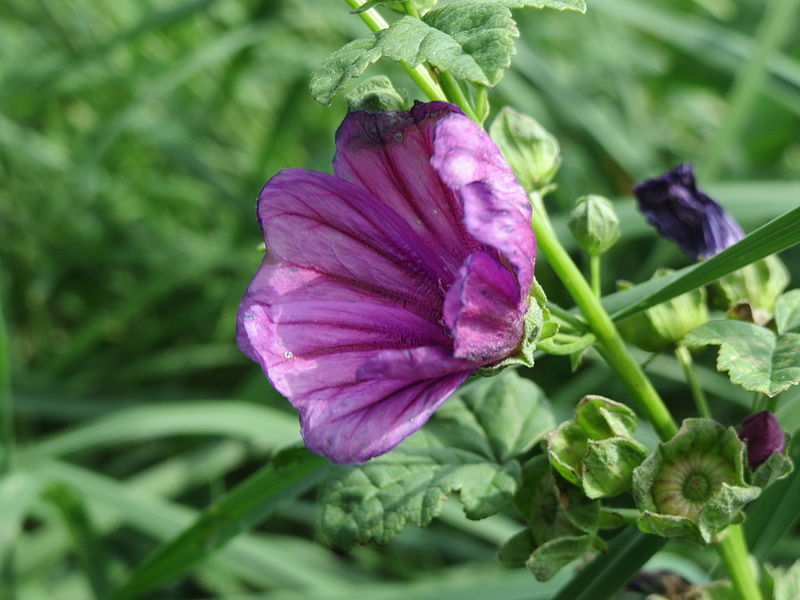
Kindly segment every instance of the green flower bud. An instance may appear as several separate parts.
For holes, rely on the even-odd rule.
[[[789,274],[784,264],[778,257],[773,255],[755,262],[716,281],[711,287],[711,298],[715,307],[725,311],[731,311],[733,315],[765,326],[771,319],[776,300],[789,284]]]
[[[732,523],[742,521],[741,508],[760,494],[760,488],[748,485],[744,480],[745,446],[733,428],[724,428],[711,419],[686,419],[674,438],[659,446],[633,473],[633,496],[642,515],[636,523],[642,531],[667,537],[688,536],[704,543],[710,543],[716,534]]]
[[[494,120],[489,130],[491,136],[512,168],[520,184],[528,192],[539,190],[551,182],[561,163],[559,145],[556,139],[533,118],[518,112],[509,107],[504,107]]]
[[[390,79],[382,74],[370,78],[346,95],[348,111],[365,110],[371,112],[383,112],[397,110],[402,110],[405,106],[406,102],[402,95],[395,89]]]
[[[709,317],[706,301],[706,293],[704,288],[698,288],[648,309],[620,322],[618,326],[621,334],[626,341],[644,350],[651,352],[660,352],[670,349],[689,332],[707,321]],[[651,279],[660,278],[672,272],[670,269],[658,269]],[[629,282],[619,282],[617,287],[621,290],[633,287]]]
[[[627,406],[599,396],[585,396],[576,409],[576,419],[562,423],[557,429],[549,434],[546,439],[548,457],[552,466],[564,479],[582,488],[588,498],[596,498],[616,496],[630,489],[633,469],[643,461],[647,454],[645,447],[633,438],[636,424],[635,414]]]
[[[571,212],[568,224],[570,231],[580,247],[590,255],[598,255],[607,251],[620,238],[619,220],[610,202],[604,197],[597,195],[587,195],[578,199],[575,207]]]

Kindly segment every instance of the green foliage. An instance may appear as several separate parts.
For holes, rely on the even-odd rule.
[[[584,0],[495,0],[510,8],[549,8],[559,10],[571,10],[583,13],[587,12]]]
[[[748,390],[759,392],[771,397],[800,382],[800,333],[778,331],[777,334],[770,330],[751,323],[727,320],[709,322],[690,332],[685,339],[687,345],[705,345],[712,344],[720,346],[717,362],[718,370],[727,371],[732,382]]]
[[[745,304],[748,310],[755,318],[756,323],[765,324],[769,321],[776,299],[785,289],[789,282],[789,273],[779,258],[775,256],[769,256],[721,278],[712,285],[712,297],[721,310],[727,310],[738,305]]]
[[[475,381],[448,400],[426,427],[410,437],[396,449],[361,466],[339,468],[325,486],[322,499],[322,530],[334,544],[343,547],[371,541],[385,543],[409,524],[424,526],[439,514],[446,496],[454,492],[463,505],[465,514],[472,519],[484,518],[496,513],[509,504],[520,483],[520,465],[516,458],[531,448],[554,424],[539,387],[510,370],[496,377]]]
[[[327,105],[336,93],[344,87],[351,78],[360,76],[369,65],[384,57],[394,61],[403,61],[413,68],[425,62],[438,69],[448,72],[459,79],[486,86],[495,85],[509,65],[513,47],[513,37],[519,35],[509,10],[501,5],[485,1],[462,1],[428,12],[422,20],[406,16],[394,21],[388,28],[349,43],[326,58],[311,77],[310,86],[312,97]]]
[[[530,527],[517,533],[500,548],[499,558],[509,566],[526,566],[539,581],[546,581],[565,565],[583,556],[592,548],[605,549],[604,541],[596,536],[600,520],[599,501],[588,499],[576,488],[559,477],[544,456],[539,455],[526,462],[523,467],[522,484],[513,500]]]
[[[288,503],[321,480],[327,469],[326,461],[303,448],[288,449],[275,456],[270,463],[212,504],[188,528],[160,547],[134,571],[129,579],[113,596],[113,600],[120,600],[138,597],[160,584],[167,582],[184,573],[240,533],[257,525],[284,504]]]
[[[390,79],[382,74],[368,79],[346,95],[348,111],[365,110],[371,112],[381,112],[405,109],[407,102],[403,97],[394,87]]]

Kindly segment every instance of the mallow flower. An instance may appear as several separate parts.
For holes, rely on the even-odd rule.
[[[387,451],[418,429],[459,385],[476,370],[514,355],[521,343],[533,274],[535,242],[530,224],[531,208],[527,196],[491,138],[454,105],[442,102],[418,103],[409,111],[349,113],[337,131],[333,175],[305,169],[285,169],[270,179],[259,194],[257,212],[267,251],[242,300],[237,315],[237,342],[244,353],[262,366],[271,382],[299,410],[302,435],[308,448],[339,463],[360,463]]]
[[[711,257],[743,238],[744,233],[734,218],[721,206],[697,187],[692,166],[688,164],[680,164],[670,171],[655,178],[644,181],[633,188],[640,209],[647,219],[662,235],[678,244],[684,252],[696,259]]]

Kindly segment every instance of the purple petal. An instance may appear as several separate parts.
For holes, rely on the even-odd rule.
[[[533,267],[535,255],[535,240],[531,225],[531,207],[526,193],[518,183],[511,169],[490,137],[475,123],[463,115],[454,114],[443,117],[436,125],[433,156],[431,163],[447,186],[455,192],[463,204],[466,229],[475,239],[501,252],[514,269],[519,288],[518,305],[522,313],[527,305],[529,289],[533,279]]]
[[[447,115],[462,114],[454,105],[441,102],[424,104],[417,103],[411,111],[374,113],[359,111],[348,114],[336,133],[337,149],[333,164],[336,175],[361,187],[401,216],[433,252],[455,273],[468,253],[481,245],[466,231],[462,206],[451,190],[443,184],[430,162],[434,145],[433,136],[437,123]]]
[[[497,362],[513,352],[522,336],[523,318],[518,309],[519,293],[515,279],[505,266],[485,252],[475,252],[469,256],[460,270],[456,280],[447,293],[444,308],[444,319],[454,336],[455,356],[485,363]]]
[[[744,234],[736,221],[715,201],[697,188],[691,164],[683,164],[660,176],[646,181],[634,187],[633,191],[638,200],[640,209],[650,223],[657,228],[662,235],[678,244],[685,252],[694,258],[708,258],[718,253],[743,238]]]
[[[754,469],[766,461],[774,452],[783,452],[785,448],[785,435],[776,417],[770,411],[760,411],[745,418],[739,430],[739,437],[747,441],[748,459],[750,468]]]
[[[420,426],[477,365],[452,357],[452,341],[441,320],[443,308],[443,283],[454,279],[401,217],[358,187],[326,174],[288,169],[269,181],[260,195],[258,211],[268,251],[240,306],[237,322],[239,347],[262,365],[276,389],[288,397],[301,414],[303,436],[310,448],[338,462],[360,462],[388,450]],[[414,367],[399,375],[400,361],[392,374],[380,373],[388,356],[397,357],[398,351],[414,358]],[[424,360],[435,361],[423,369]]]

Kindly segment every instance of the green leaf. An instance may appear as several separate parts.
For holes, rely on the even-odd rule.
[[[95,598],[101,600],[107,597],[108,586],[107,569],[107,558],[93,522],[86,508],[85,501],[81,494],[71,487],[61,483],[53,483],[44,491],[45,498],[53,503],[59,511],[74,541],[74,547],[85,572]]]
[[[580,535],[582,536],[562,537],[547,542],[536,549],[529,558],[527,565],[538,581],[546,581],[553,577],[559,570],[571,562],[585,555],[593,549],[596,536],[590,535]]]
[[[612,597],[648,560],[666,544],[666,539],[644,534],[631,527],[629,527],[616,536],[609,545],[609,552],[599,555],[590,563],[578,572],[570,582],[560,590],[554,600],[605,600]]]
[[[396,110],[402,110],[406,105],[406,101],[403,97],[394,87],[390,79],[382,74],[368,79],[346,95],[348,111],[364,110],[372,112],[382,112]]]
[[[779,452],[775,452],[769,456],[765,462],[758,466],[752,474],[751,480],[752,484],[761,488],[766,488],[774,482],[784,478],[790,474],[793,470],[794,466],[792,461],[787,454]],[[786,449],[790,447],[790,439],[787,435]]]
[[[749,323],[739,321],[725,320],[706,323],[689,333],[685,339],[687,345],[703,345],[714,344],[721,345],[717,361],[717,370],[728,371],[731,381],[748,390],[760,392],[772,397],[791,386],[800,382],[800,333],[788,333],[776,334],[765,328]]]
[[[618,321],[694,289],[708,284],[725,275],[743,267],[750,263],[790,247],[800,242],[800,207],[789,211],[752,232],[743,239],[709,259],[677,271],[660,279],[648,281],[633,288],[607,296],[603,300],[603,304],[614,320]]]
[[[402,61],[413,67],[425,62],[440,70],[447,71],[457,78],[486,86],[494,85],[500,80],[503,70],[509,66],[513,47],[512,38],[519,35],[509,10],[501,5],[488,2],[468,2],[464,0],[430,12],[421,20],[407,16],[398,19],[387,28],[367,37],[355,40],[329,55],[312,75],[310,83],[311,94],[318,101],[328,104],[332,98],[351,78],[360,76],[368,66],[383,57],[396,61]]]
[[[525,566],[527,561],[536,548],[536,544],[530,530],[526,528],[513,536],[502,545],[498,553],[498,558],[501,563],[507,567],[516,568]]]
[[[583,13],[588,9],[584,0],[499,0],[503,5],[513,9],[520,8],[536,8],[538,9],[547,8],[559,10],[571,10]]]
[[[467,386],[445,404],[428,424],[393,451],[364,465],[353,467],[340,467],[326,485],[321,499],[323,531],[335,545],[345,547],[370,541],[385,542],[401,531],[408,523],[424,526],[440,513],[447,494],[456,493],[468,518],[479,519],[494,514],[510,503],[520,481],[520,466],[515,457],[527,451],[554,424],[539,387],[508,369],[496,378],[478,380]]]
[[[800,289],[796,289],[783,293],[777,300],[775,304],[774,317],[776,326],[779,333],[800,332]]]
[[[425,23],[451,37],[463,50],[467,55],[471,56],[482,71],[483,77],[473,78],[462,76],[452,70],[453,75],[460,79],[466,79],[475,83],[492,86],[500,81],[503,71],[509,67],[514,50],[513,38],[518,37],[519,33],[509,10],[500,4],[490,1],[462,0],[429,12],[423,19]],[[439,49],[434,49],[434,56],[439,55]],[[433,65],[439,67],[433,61],[429,60]]]
[[[136,597],[185,573],[239,533],[254,526],[265,519],[279,507],[289,502],[319,482],[327,469],[326,460],[301,448],[294,448],[280,453],[267,465],[212,504],[186,529],[160,547],[135,570],[125,584],[111,597],[115,600],[121,600]]]

